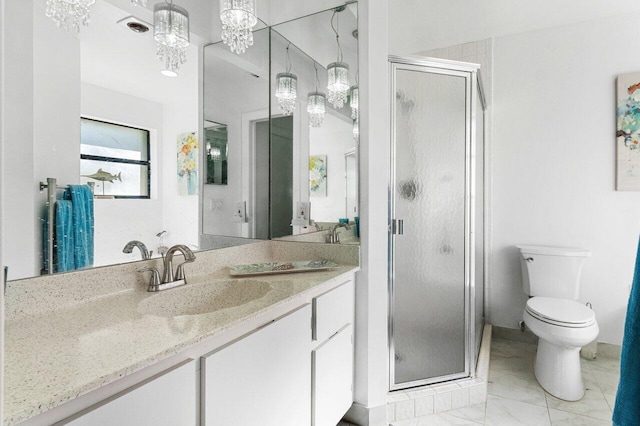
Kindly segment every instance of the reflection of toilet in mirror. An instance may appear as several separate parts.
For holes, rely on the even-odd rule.
[[[575,401],[583,398],[584,392],[579,352],[581,348],[597,338],[599,331],[594,312],[588,307],[578,302],[581,270],[585,259],[590,256],[590,252],[584,249],[534,246],[517,246],[520,252],[524,292],[529,296],[523,316],[526,326],[539,338],[534,368],[536,378],[542,387],[552,395],[564,400]]]

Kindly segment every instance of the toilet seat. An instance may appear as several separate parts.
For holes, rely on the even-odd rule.
[[[578,302],[572,300],[542,297],[533,297],[528,300],[526,304],[526,311],[533,317],[543,322],[561,327],[578,328],[588,327],[595,323],[595,313],[586,306]]]

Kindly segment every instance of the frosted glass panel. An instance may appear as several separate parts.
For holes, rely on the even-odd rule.
[[[395,384],[424,380],[465,372],[466,337],[465,326],[465,215],[466,81],[465,77],[399,69],[396,73],[395,138],[396,143],[394,217],[404,222],[404,234],[395,236],[395,246],[393,320],[393,335],[395,354]]]

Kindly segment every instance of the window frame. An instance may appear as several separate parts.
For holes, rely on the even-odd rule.
[[[81,115],[81,123],[84,120],[107,124],[146,132],[147,161],[139,160],[126,159],[118,157],[112,157],[84,154],[80,154],[80,160],[85,160],[100,161],[118,163],[131,164],[143,166],[147,166],[147,195],[110,195],[109,198],[120,199],[151,199],[151,147],[150,145],[151,131],[147,129],[121,124],[109,121],[101,120],[84,116]],[[82,144],[82,135],[81,137],[81,146]]]

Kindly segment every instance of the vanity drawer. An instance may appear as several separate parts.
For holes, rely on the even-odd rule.
[[[354,313],[354,282],[350,280],[334,289],[313,299],[313,340],[319,342],[323,342],[340,330],[344,325],[353,323]]]

